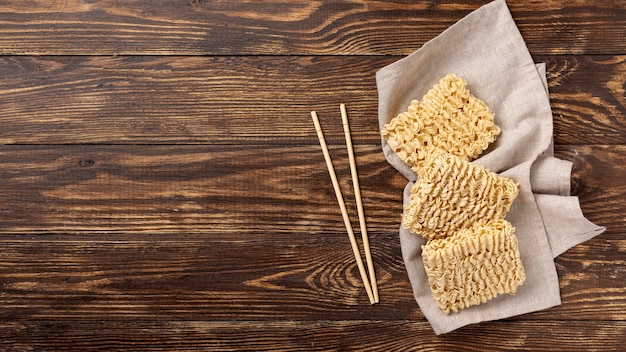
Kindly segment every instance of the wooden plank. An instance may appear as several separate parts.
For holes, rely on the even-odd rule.
[[[0,237],[2,290],[0,297],[0,321],[78,320],[88,322],[107,321],[149,321],[188,320],[223,321],[240,320],[275,321],[354,320],[367,319],[377,321],[423,321],[423,316],[413,297],[400,252],[396,233],[373,233],[372,243],[381,300],[378,305],[370,305],[358,273],[347,238],[342,234],[318,234],[296,233],[288,235],[260,232],[239,237],[232,235],[187,235],[183,233],[169,236],[144,234],[102,235],[54,235],[26,237]],[[518,320],[564,320],[581,321],[600,318],[606,321],[626,321],[626,289],[623,285],[626,275],[625,265],[626,243],[622,233],[608,233],[572,249],[557,259],[562,301],[561,306],[514,318]]]
[[[315,147],[261,148],[214,146],[6,146],[0,152],[0,168],[5,184],[1,223],[3,231],[21,233],[46,231],[53,232],[107,231],[167,232],[188,231],[187,225],[192,222],[197,231],[235,232],[247,229],[255,231],[261,226],[273,231],[304,230],[311,224],[307,220],[326,228],[336,220],[336,210],[320,151]],[[615,217],[615,211],[606,212],[607,207],[619,207],[624,184],[620,167],[604,169],[603,164],[617,161],[623,148],[573,146],[568,149],[559,146],[559,153],[566,159],[575,161],[574,190],[583,198],[586,213],[600,222],[623,229],[622,219]],[[376,230],[387,229],[399,220],[400,196],[406,181],[387,164],[377,146],[357,146],[357,155],[369,217],[369,226]],[[351,197],[345,153],[340,146],[332,150],[346,197]],[[331,230],[342,232],[340,221]],[[316,166],[309,162],[317,158],[320,163]],[[229,224],[224,223],[225,216],[230,218]],[[278,214],[283,221],[276,222]]]
[[[0,71],[7,83],[0,89],[3,105],[1,142],[37,144],[62,143],[212,143],[260,143],[291,144],[304,138],[310,144],[317,141],[309,113],[310,109],[328,107],[333,101],[332,111],[339,117],[339,101],[346,102],[355,116],[368,116],[361,113],[364,108],[374,112],[376,103],[374,73],[381,63],[372,58],[343,59],[307,57],[230,57],[224,58],[202,57],[65,57],[25,58],[3,57]],[[365,122],[371,140],[379,140],[376,119],[353,119],[354,131],[362,130]],[[339,131],[333,134],[336,140],[343,132]]]
[[[228,146],[6,146],[0,147],[0,172],[3,178],[4,190],[0,195],[0,231],[7,233],[32,233],[123,232],[172,233],[184,232],[241,234],[262,229],[271,233],[286,233],[329,230],[343,233],[341,218],[319,146],[291,147]],[[362,180],[364,203],[368,208],[369,224],[374,231],[398,222],[401,211],[401,191],[406,181],[385,162],[378,146],[357,146],[355,150]],[[346,197],[352,197],[345,147],[331,148]],[[354,201],[347,205],[352,213],[355,209]]]
[[[469,13],[490,0],[467,1],[462,4],[419,2],[390,2],[345,0],[341,1],[255,1],[237,2],[186,0],[161,1],[157,7],[146,1],[85,1],[65,0],[24,2],[13,0],[3,2],[0,8],[0,55],[252,55],[263,54],[298,55],[407,55]],[[626,43],[622,40],[625,29],[626,8],[621,0],[568,1],[549,0],[529,3],[523,0],[508,0],[508,5],[531,51],[536,54],[609,54],[626,53]]]
[[[289,319],[312,320],[364,319],[368,317],[420,319],[421,315],[412,297],[398,250],[397,239],[390,238],[383,243],[384,236],[376,235],[376,256],[381,294],[385,303],[371,306],[359,277],[347,236],[301,234],[283,235],[264,232],[242,236],[184,236],[139,236],[131,234],[124,236],[56,236],[0,240],[3,249],[0,273],[3,281],[0,299],[0,321],[63,319],[92,321],[107,320],[220,320],[247,319],[269,321]],[[396,303],[407,302],[405,309],[398,310]]]
[[[4,191],[0,193],[0,230],[4,233],[80,233],[84,232],[189,233],[256,233],[260,229],[273,233],[288,233],[328,231],[343,233],[343,224],[319,147],[177,146],[1,146],[0,151],[0,173],[3,179]],[[626,190],[623,175],[626,170],[621,160],[626,146],[558,146],[558,155],[575,163],[573,182],[574,193],[580,196],[583,209],[592,221],[622,232],[626,231],[622,196]],[[379,146],[357,146],[355,149],[368,225],[374,231],[388,231],[397,228],[402,211],[401,196],[406,180],[385,161]],[[350,214],[356,214],[345,147],[336,146],[331,151]]]
[[[435,336],[427,323],[404,321],[363,321],[326,321],[308,322],[287,321],[273,322],[238,321],[225,323],[201,321],[110,322],[90,323],[71,321],[53,321],[0,323],[0,343],[10,350],[82,351],[96,349],[135,351],[171,350],[254,351],[272,350],[305,351],[412,351],[435,350],[458,351],[544,351],[548,352],[571,351],[618,351],[622,349],[626,332],[625,322],[584,321],[580,322],[564,321],[545,322],[541,321],[507,321],[477,325],[443,336]]]
[[[375,81],[376,70],[401,58],[399,57],[211,57],[0,57],[0,72],[4,82],[0,85],[1,122],[0,144],[65,144],[88,143],[111,144],[233,144],[316,145],[317,141],[308,112],[317,109],[329,144],[343,143],[343,134],[339,121],[339,103],[347,103],[355,144],[380,144],[377,119],[378,98]],[[626,144],[626,101],[622,84],[626,79],[626,56],[548,56],[535,59],[547,62],[557,144]]]

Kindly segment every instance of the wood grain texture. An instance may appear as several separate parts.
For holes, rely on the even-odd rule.
[[[535,61],[545,61],[547,66],[551,105],[554,118],[554,137],[556,142],[560,144],[626,144],[624,129],[626,121],[626,56],[599,56],[595,57],[587,56],[569,56],[565,58],[547,59],[539,58]],[[590,82],[595,79],[595,83]]]
[[[343,224],[319,147],[175,146],[4,146],[0,148],[0,174],[4,179],[5,191],[0,194],[0,230],[5,233],[65,233],[98,232],[240,234],[262,230],[272,233],[281,233],[330,231],[342,233]],[[618,162],[626,150],[623,146],[572,146],[558,146],[558,156],[575,163],[573,178],[574,193],[580,197],[585,212],[592,220],[619,231],[626,231],[622,195],[626,190],[624,163]],[[379,146],[355,146],[355,150],[368,226],[373,231],[395,231],[400,220],[402,210],[401,199],[406,180],[385,161]],[[331,150],[350,215],[356,214],[345,147],[339,146]]]
[[[490,0],[475,0],[456,4],[452,2],[414,1],[389,2],[372,0],[316,1],[248,1],[242,2],[183,0],[160,1],[158,5],[136,0],[122,2],[114,1],[38,0],[29,1],[5,0],[0,8],[0,53],[4,55],[164,55],[256,55],[261,54],[286,55],[345,55],[407,55],[454,23]],[[567,1],[550,0],[535,2],[509,0],[508,4],[520,29],[532,52],[547,54],[625,54],[626,49],[624,41],[626,8],[621,0]]]
[[[621,351],[626,343],[626,241],[625,164],[626,146],[626,6],[622,0],[506,1],[535,61],[546,62],[557,157],[573,161],[572,193],[578,196],[585,216],[608,229],[604,234],[568,250],[555,260],[563,302],[560,306],[504,320],[468,326],[444,336],[435,336],[416,303],[403,263],[398,236],[405,179],[386,162],[381,152],[377,118],[376,70],[407,55],[488,0],[451,1],[357,0],[318,1],[92,0],[9,0],[0,2],[0,351],[170,350],[273,351]],[[312,109],[318,112],[354,226],[358,227],[338,104],[346,102],[382,303],[370,305],[360,279],[309,114]]]
[[[626,328],[624,322],[587,321],[583,322],[555,321],[547,323],[543,321],[506,321],[491,325],[489,330],[482,327],[466,328],[444,336],[434,336],[428,332],[430,328],[426,322],[356,320],[343,322],[327,321],[303,322],[294,321],[272,322],[239,321],[230,323],[197,321],[144,323],[140,321],[120,323],[95,322],[91,323],[46,321],[38,323],[24,322],[13,324],[0,323],[0,339],[10,349],[24,351],[33,350],[60,351],[75,350],[100,349],[132,351],[154,351],[163,349],[229,351],[426,351],[431,350],[480,352],[485,351],[524,351],[553,352],[557,346],[564,351],[591,351],[598,352],[622,350]],[[34,332],[39,338],[32,338]]]
[[[386,303],[370,307],[346,236],[301,234],[307,239],[297,240],[298,235],[248,234],[249,239],[232,236],[138,236],[132,241],[120,236],[100,236],[96,239],[80,236],[53,236],[46,239],[3,240],[3,263],[0,273],[4,280],[0,308],[3,319],[36,321],[46,319],[97,321],[103,320],[199,320],[212,321],[249,320],[271,321],[282,320],[332,320],[381,318],[421,319],[421,315],[414,303],[399,310],[396,305],[401,302],[411,303],[411,291],[399,258],[397,240],[391,237],[378,244],[376,258],[379,270],[381,292],[385,291]],[[45,255],[38,250],[38,245],[47,248]],[[386,237],[376,236],[379,241]]]
[[[257,147],[253,155],[248,147],[152,146],[4,146],[0,158],[7,191],[3,193],[0,277],[4,278],[0,315],[8,319],[76,319],[76,314],[86,320],[183,319],[228,320],[230,316],[250,320],[294,319],[298,320],[337,319],[423,320],[414,302],[402,262],[397,234],[401,210],[400,197],[405,181],[384,162],[378,146],[360,146],[356,149],[370,234],[383,304],[363,310],[367,298],[361,286],[319,149],[311,147]],[[579,196],[587,217],[610,228],[607,233],[567,252],[557,260],[564,305],[531,315],[532,319],[596,318],[626,321],[626,288],[614,284],[626,280],[623,268],[626,244],[622,236],[625,221],[617,215],[626,213],[621,198],[625,185],[621,165],[608,171],[606,165],[617,163],[625,148],[612,146],[558,146],[556,155],[574,161],[575,194]],[[351,197],[346,156],[334,148],[333,154],[346,196]]]
[[[191,236],[135,235],[132,239],[127,235],[55,235],[2,238],[0,244],[3,248],[0,272],[3,281],[0,302],[2,321],[78,320],[87,322],[110,321],[213,321],[250,320],[267,322],[284,320],[307,321],[324,320],[423,321],[423,316],[414,300],[401,257],[398,238],[395,233],[373,233],[372,252],[377,269],[381,303],[370,307],[346,236],[298,233],[287,235],[260,232],[243,238],[231,235]],[[626,288],[618,284],[626,280],[624,265],[626,241],[612,230],[600,237],[572,249],[556,259],[563,301],[561,306],[511,319],[518,321],[589,320],[626,321]],[[498,322],[487,324],[489,330],[497,326]]]
[[[2,231],[18,233],[59,232],[111,232],[120,231],[169,233],[186,232],[243,234],[261,229],[274,233],[309,230],[312,224],[318,226],[314,231],[321,231],[340,216],[319,147],[196,146],[6,146],[0,154],[0,163],[6,190],[1,196],[4,217],[0,222]],[[391,213],[394,222],[399,216],[398,206],[388,210],[387,205],[400,201],[402,185],[402,178],[385,164],[379,147],[356,147],[362,181],[364,203],[368,208],[369,226],[376,231],[389,224],[385,219]],[[349,169],[340,166],[348,157],[335,147],[332,151],[341,175],[346,197],[352,197]],[[331,229],[338,232],[343,225],[339,222]],[[350,211],[354,211],[354,202],[350,202]],[[390,193],[388,189],[395,189],[398,193]]]
[[[317,141],[309,115],[309,110],[317,110],[328,141],[332,144],[343,143],[344,138],[339,119],[339,103],[347,103],[355,144],[379,144],[375,71],[401,57],[281,57],[265,56],[243,57],[63,57],[0,57],[0,74],[5,81],[0,87],[3,127],[0,131],[0,144],[70,144],[87,143],[110,144],[233,144],[316,145]],[[550,93],[554,117],[554,134],[556,144],[626,144],[626,86],[626,56],[539,56],[534,59],[547,64]]]

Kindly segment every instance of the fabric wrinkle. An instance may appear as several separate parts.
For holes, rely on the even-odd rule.
[[[440,309],[432,295],[422,257],[422,247],[427,240],[411,232],[400,224],[399,231],[402,254],[417,304],[437,334],[449,332],[469,324],[500,319],[550,308],[561,303],[558,278],[553,258],[571,247],[603,232],[604,228],[592,223],[583,216],[577,197],[569,197],[571,162],[553,157],[552,116],[544,64],[534,62],[512,17],[504,0],[497,0],[479,8],[454,24],[410,55],[379,70],[376,75],[379,98],[378,112],[380,129],[408,108],[413,100],[422,98],[441,78],[452,72],[467,81],[468,90],[493,111],[495,124],[502,130],[496,140],[486,148],[480,144],[483,153],[470,163],[482,166],[503,177],[510,178],[519,184],[519,194],[513,202],[504,220],[510,222],[515,229],[521,261],[524,265],[526,281],[516,289],[515,295],[499,294],[484,304],[475,305],[448,315]],[[408,205],[412,190],[419,181],[419,165],[407,165],[381,135],[383,153],[389,163],[408,179],[404,192],[404,207]],[[476,275],[512,275],[502,267],[477,273]],[[447,298],[459,297],[457,291],[449,291]],[[456,196],[452,193],[444,195],[449,201]],[[506,292],[500,288],[490,293]]]

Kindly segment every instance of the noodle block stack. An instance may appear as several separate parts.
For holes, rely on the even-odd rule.
[[[519,192],[519,185],[513,180],[495,173],[471,161],[481,155],[502,131],[494,122],[494,114],[488,106],[469,92],[466,80],[449,73],[430,89],[421,101],[413,100],[407,110],[392,119],[381,132],[398,157],[417,173],[418,178],[411,188],[401,224],[410,231],[429,240],[422,248],[422,258],[428,282],[437,304],[446,314],[485,302],[501,294],[514,294],[526,278],[521,259],[514,227],[505,218]]]

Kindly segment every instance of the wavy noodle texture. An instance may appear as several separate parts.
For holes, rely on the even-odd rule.
[[[441,239],[429,240],[427,244],[422,246],[422,258],[432,293],[438,305],[445,313],[458,312],[458,310],[484,303],[500,294],[515,294],[517,289],[525,280],[525,274],[520,255],[514,227],[507,220],[496,220],[486,223],[477,223],[473,227],[461,230],[453,236]]]
[[[425,95],[421,101],[414,100],[406,111],[397,116],[385,125],[381,133],[386,139],[389,145],[404,162],[415,170],[424,159],[434,149],[441,149],[467,160],[471,160],[479,156],[496,138],[500,132],[500,128],[494,124],[494,115],[490,108],[481,100],[472,95],[467,88],[467,82],[453,74],[448,74]]]
[[[519,191],[518,184],[512,180],[494,173],[481,166],[442,151],[435,151],[425,158],[418,172],[419,178],[410,191],[409,201],[403,216],[403,226],[427,239],[440,238],[451,236],[461,229],[470,227],[476,222],[486,220],[503,219],[509,210],[512,202],[517,196]]]

